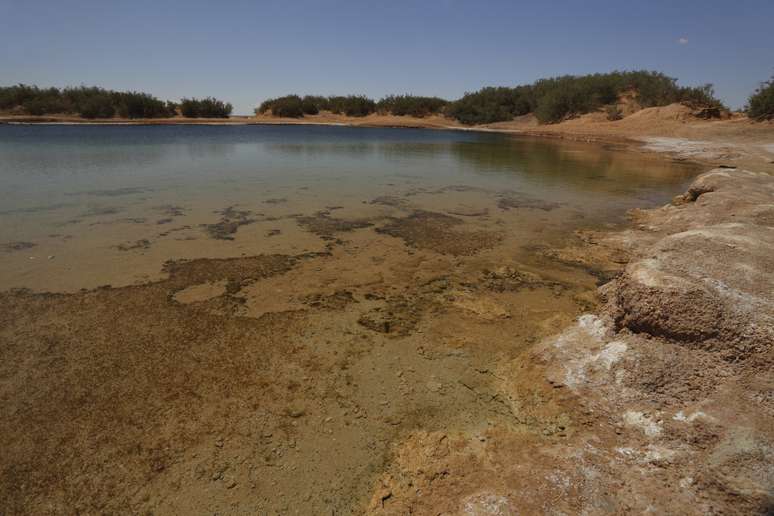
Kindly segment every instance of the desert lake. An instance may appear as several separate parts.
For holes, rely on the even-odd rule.
[[[654,159],[615,148],[464,131],[299,126],[0,126],[0,335],[6,364],[0,371],[4,475],[10,511],[172,513],[238,511],[265,514],[350,514],[380,500],[379,484],[406,436],[461,435],[482,443],[493,435],[558,440],[574,431],[575,420],[564,416],[540,417],[540,395],[505,392],[500,377],[531,344],[557,332],[595,306],[601,271],[568,263],[552,252],[576,239],[576,230],[612,228],[626,224],[626,210],[660,205],[682,191],[698,171],[694,165]]]
[[[318,251],[324,243],[309,228],[313,218],[377,221],[419,210],[457,218],[465,226],[504,234],[509,252],[516,255],[531,247],[563,242],[574,229],[622,223],[626,210],[662,204],[681,190],[697,172],[696,166],[652,160],[602,147],[460,131],[298,126],[161,126],[125,127],[0,125],[0,261],[0,287],[27,287],[39,290],[74,290],[109,284],[119,286],[156,277],[167,259],[240,256],[247,254]]]

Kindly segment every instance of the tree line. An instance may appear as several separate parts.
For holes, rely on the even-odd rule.
[[[209,97],[202,99],[182,99],[180,103],[161,100],[147,93],[128,91],[117,91],[94,87],[43,88],[22,84],[8,87],[0,87],[0,111],[15,112],[37,116],[55,114],[74,114],[86,119],[109,118],[117,117],[134,119],[175,117],[178,113],[185,117],[194,118],[201,117],[224,118],[229,116],[233,109],[231,104]]]
[[[512,87],[484,88],[476,92],[468,93],[450,105],[447,114],[465,124],[489,123],[510,120],[514,117],[531,113],[542,123],[554,123],[571,117],[596,111],[606,106],[613,107],[608,112],[610,118],[617,118],[614,107],[622,94],[632,92],[636,93],[636,100],[643,108],[666,105],[679,102],[698,108],[727,109],[716,97],[710,84],[697,87],[680,87],[675,79],[655,71],[634,71],[622,72],[613,72],[574,76],[570,75],[538,80],[531,84]]]
[[[428,97],[409,95],[393,95],[387,96],[377,101],[362,95],[336,96],[327,96],[309,95],[302,97],[298,95],[288,95],[266,100],[255,110],[257,115],[270,113],[274,116],[299,118],[305,115],[315,115],[322,111],[359,117],[366,116],[374,113],[422,117],[434,114],[441,114],[449,102],[437,97]]]
[[[269,114],[280,117],[301,117],[325,111],[352,116],[364,116],[374,113],[422,117],[435,114],[447,116],[467,125],[483,124],[510,120],[521,115],[532,114],[542,123],[554,123],[580,115],[604,109],[609,120],[616,120],[623,116],[617,104],[622,95],[630,94],[642,108],[680,103],[702,110],[712,116],[728,109],[715,95],[712,85],[692,86],[679,86],[676,79],[657,71],[640,70],[636,71],[617,71],[584,75],[570,75],[541,79],[529,84],[507,87],[486,87],[474,92],[465,93],[459,100],[448,101],[441,98],[410,95],[388,95],[377,102],[362,95],[339,96],[291,95],[265,100],[256,110],[256,114]],[[774,119],[774,77],[764,84],[749,98],[746,110],[751,119]]]
[[[474,92],[465,93],[459,100],[449,101],[438,97],[409,95],[388,95],[377,101],[362,95],[332,96],[306,95],[290,95],[266,100],[255,110],[257,114],[296,118],[326,112],[361,117],[375,113],[419,117],[443,115],[468,125],[507,121],[521,115],[532,114],[542,123],[553,123],[604,108],[609,119],[614,120],[622,116],[617,104],[622,95],[630,94],[642,108],[666,105],[679,102],[712,114],[727,109],[716,97],[711,84],[694,87],[679,86],[676,79],[655,71],[640,70],[580,75],[570,75],[541,79],[530,84],[507,87],[486,87]],[[147,93],[109,90],[97,87],[40,88],[36,86],[20,84],[9,87],[0,87],[0,111],[21,113],[30,115],[75,114],[87,119],[104,118],[161,118],[179,116],[190,118],[227,118],[234,109],[231,104],[212,97],[183,99],[179,102],[163,101]],[[757,120],[774,120],[774,77],[761,85],[749,98],[745,110],[750,117]]]

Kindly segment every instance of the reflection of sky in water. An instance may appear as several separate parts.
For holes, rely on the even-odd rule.
[[[638,158],[632,155],[595,147],[471,132],[300,126],[179,126],[0,126],[0,211],[67,202],[67,194],[86,191],[144,187],[152,190],[217,191],[217,184],[243,184],[246,189],[259,185],[330,187],[342,185],[363,191],[364,198],[377,193],[377,188],[392,181],[401,185],[411,178],[414,185],[440,186],[458,183],[498,190],[515,190],[550,201],[559,201],[576,205],[605,204],[614,207],[636,205],[638,201],[663,202],[682,189],[696,169],[686,165]]]

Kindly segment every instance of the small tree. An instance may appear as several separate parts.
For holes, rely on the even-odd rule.
[[[115,108],[109,95],[105,94],[89,98],[83,101],[79,108],[81,118],[93,119],[98,118],[112,118],[115,113]]]
[[[231,104],[211,97],[201,99],[192,98],[192,99],[182,98],[180,104],[180,109],[182,116],[189,118],[227,118],[231,113],[233,108]]]
[[[261,104],[256,113],[262,114],[271,111],[272,116],[279,117],[301,118],[304,113],[302,99],[297,95],[289,95],[273,99],[269,99]]]
[[[746,108],[747,113],[750,118],[761,121],[774,119],[774,75],[770,80],[761,84],[749,98]]]
[[[320,109],[318,103],[314,97],[309,96],[305,96],[301,102],[301,107],[303,115],[315,115],[319,113]]]

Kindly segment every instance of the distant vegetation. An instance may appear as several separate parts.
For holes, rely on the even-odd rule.
[[[373,100],[361,95],[337,96],[326,97],[322,96],[310,96],[301,97],[297,95],[290,95],[266,100],[256,109],[256,114],[265,114],[269,112],[274,116],[299,118],[305,115],[312,115],[317,114],[321,111],[329,111],[333,113],[359,117],[368,115],[376,111],[376,104]]]
[[[17,110],[23,113],[31,115],[64,114],[77,114],[84,118],[109,118],[117,115],[126,118],[154,118],[174,116],[174,104],[162,101],[146,93],[134,92],[121,92],[94,87],[54,88],[41,88],[20,84],[15,86],[0,88],[0,110],[7,111]]]
[[[231,112],[232,106],[214,98],[198,99],[183,99],[180,105],[170,101],[165,102],[147,93],[114,91],[96,87],[42,88],[20,84],[13,86],[0,88],[0,111],[11,111],[31,115],[73,114],[87,119],[120,117],[133,119],[144,118],[163,118],[175,116],[179,108],[184,116],[191,117],[227,117]]]
[[[749,97],[746,109],[749,117],[758,120],[769,120],[774,119],[774,76],[768,81],[762,83],[758,89]]]
[[[479,124],[510,120],[517,116],[533,113],[540,122],[547,123],[557,122],[570,117],[595,111],[617,102],[620,95],[629,92],[636,92],[636,101],[643,107],[663,106],[676,102],[682,102],[696,108],[725,108],[715,96],[711,85],[696,87],[679,87],[675,79],[658,72],[646,71],[633,71],[577,76],[564,76],[539,80],[532,84],[513,87],[488,87],[473,93],[468,93],[448,107],[447,114],[465,124]],[[614,120],[618,115],[614,108],[607,111]]]
[[[677,86],[677,80],[659,72],[647,71],[616,72],[576,76],[563,76],[538,80],[531,84],[512,87],[486,87],[476,92],[466,94],[458,100],[450,102],[440,98],[409,95],[389,95],[376,102],[364,96],[333,97],[292,95],[266,100],[256,110],[257,114],[271,113],[275,116],[296,118],[325,111],[352,116],[365,116],[374,112],[399,116],[406,115],[420,117],[441,113],[469,125],[511,120],[515,117],[532,113],[541,123],[551,123],[603,109],[609,120],[618,120],[624,115],[617,103],[622,95],[627,95],[643,108],[668,105],[677,101],[712,114],[726,108],[714,95],[712,84],[692,88]]]
[[[264,114],[270,111],[273,116],[282,117],[299,118],[307,114],[314,115],[320,111],[320,104],[323,100],[327,101],[326,97],[312,97],[308,96],[303,98],[297,95],[289,95],[273,99],[269,99],[263,102],[256,110],[256,114]]]
[[[400,116],[407,115],[421,117],[442,112],[448,101],[435,97],[425,97],[408,95],[388,96],[376,102],[368,97],[352,95],[348,96],[307,96],[290,95],[266,100],[256,109],[256,114],[265,114],[271,112],[272,116],[297,118],[306,115],[313,115],[323,111],[357,117],[366,116],[375,112]]]
[[[624,96],[641,108],[667,105],[678,102],[703,111],[703,116],[717,116],[726,107],[715,97],[712,85],[693,87],[678,86],[676,79],[654,71],[615,71],[608,73],[573,76],[569,75],[537,80],[531,84],[512,87],[486,87],[452,102],[436,97],[408,95],[388,95],[377,102],[363,95],[334,96],[290,95],[266,100],[255,110],[257,114],[270,113],[274,116],[298,118],[323,112],[361,117],[374,113],[420,117],[438,114],[450,117],[469,125],[507,121],[522,115],[532,114],[542,123],[553,123],[591,112],[603,111],[609,120],[618,120],[624,116],[621,100]],[[20,84],[15,86],[0,87],[0,110],[35,115],[60,114],[76,114],[86,119],[119,117],[126,118],[159,118],[180,115],[190,118],[207,117],[225,118],[231,114],[233,105],[211,97],[184,99],[179,103],[166,102],[146,93],[113,91],[96,87],[44,88]],[[750,97],[747,110],[752,119],[774,119],[774,78],[765,83]]]
[[[226,103],[220,100],[210,97],[202,99],[191,99],[183,98],[179,106],[181,115],[188,118],[228,118],[234,108],[230,103]]]
[[[442,113],[444,109],[449,103],[448,101],[437,97],[431,97],[407,95],[391,95],[383,98],[376,103],[376,109],[379,113],[396,115],[397,116],[405,116],[424,117],[429,115]]]

